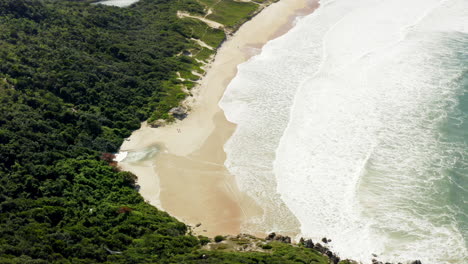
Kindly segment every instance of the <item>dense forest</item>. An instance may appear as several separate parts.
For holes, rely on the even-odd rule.
[[[200,248],[208,238],[192,236],[186,225],[145,202],[136,189],[134,175],[113,167],[110,153],[117,151],[123,140],[146,119],[168,118],[167,111],[178,104],[187,94],[196,79],[191,72],[201,70],[199,61],[185,53],[200,54],[200,60],[207,59],[207,51],[195,44],[190,38],[200,39],[216,47],[225,39],[223,30],[209,29],[195,21],[177,19],[176,12],[182,10],[195,14],[204,12],[204,6],[193,0],[142,0],[128,9],[93,4],[89,1],[19,0],[0,0],[0,263],[311,263],[326,263],[323,257],[315,251],[284,245],[274,245],[269,253],[206,252]],[[177,78],[177,72],[186,77],[183,81]]]

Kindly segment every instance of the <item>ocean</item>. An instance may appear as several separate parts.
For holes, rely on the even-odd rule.
[[[299,226],[300,236],[313,238],[314,242],[325,236],[333,239],[329,246],[342,257],[369,262],[375,253],[381,261],[402,262],[419,259],[425,264],[467,264],[468,258],[468,0],[323,0],[320,7],[312,14],[297,19],[295,26],[286,34],[266,44],[259,55],[238,66],[238,73],[229,85],[220,103],[228,120],[237,124],[236,131],[224,147],[227,154],[226,167],[235,176],[240,189],[255,199],[264,210],[264,216],[244,224],[244,232],[292,232]]]

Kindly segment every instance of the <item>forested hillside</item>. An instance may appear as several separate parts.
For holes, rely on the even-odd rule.
[[[326,260],[313,251],[274,246],[270,253],[216,253],[200,251],[202,240],[187,233],[187,226],[145,202],[135,188],[135,176],[114,167],[108,154],[117,150],[123,140],[146,119],[168,118],[167,112],[184,98],[196,79],[192,71],[202,72],[200,62],[184,54],[197,52],[206,59],[207,51],[195,44],[190,38],[200,39],[216,47],[225,37],[223,31],[210,29],[196,22],[178,19],[176,13],[181,10],[195,14],[204,12],[204,6],[193,0],[142,0],[130,8],[121,8],[90,4],[91,1],[15,0],[0,0],[0,263],[251,263],[301,263],[315,259],[319,264]],[[177,72],[186,77],[184,81],[177,79]]]

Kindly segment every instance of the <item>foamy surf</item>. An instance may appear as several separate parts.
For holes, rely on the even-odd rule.
[[[157,146],[151,146],[142,149],[136,150],[130,150],[122,152],[119,152],[116,156],[116,162],[118,157],[119,158],[118,162],[133,163],[139,163],[149,161],[151,161],[160,150]]]
[[[127,156],[128,154],[128,152],[124,151],[123,152],[119,152],[116,154],[115,155],[114,161],[119,162],[123,161]]]
[[[259,220],[266,230],[292,230],[295,222],[289,214],[289,209],[299,221],[302,235],[317,239],[326,236],[333,238],[332,247],[342,256],[368,262],[376,253],[382,261],[400,262],[417,259],[429,264],[464,263],[468,261],[467,243],[468,209],[468,138],[467,131],[468,101],[466,94],[468,87],[468,1],[371,1],[367,0],[353,1],[324,1],[317,11],[299,21],[295,28],[282,37],[267,44],[259,55],[239,67],[238,74],[229,86],[220,104],[229,120],[239,126],[225,146],[227,156],[226,167],[235,175],[241,189],[257,200],[266,210],[264,219]]]

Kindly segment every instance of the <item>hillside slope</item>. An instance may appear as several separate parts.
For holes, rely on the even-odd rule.
[[[168,111],[186,97],[198,78],[193,72],[203,73],[202,66],[225,38],[225,29],[214,29],[196,19],[178,18],[177,11],[183,11],[195,16],[205,14],[209,8],[204,1],[182,0],[143,0],[129,8],[121,8],[90,4],[91,1],[0,0],[0,173],[0,263],[312,263],[327,263],[328,258],[312,249],[275,242],[264,251],[242,253],[224,248],[201,249],[207,238],[190,236],[188,226],[146,203],[138,193],[134,174],[119,171],[112,162],[112,152],[116,151],[124,139],[146,119],[170,119]],[[230,21],[231,30],[254,12],[251,2],[249,7],[236,16],[224,17],[223,13],[214,12],[213,19]],[[239,7],[241,3],[225,0],[223,4]],[[197,40],[209,44],[213,49],[202,47]]]

